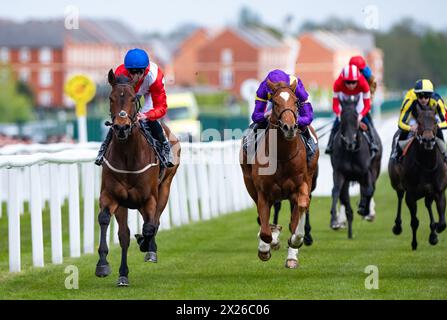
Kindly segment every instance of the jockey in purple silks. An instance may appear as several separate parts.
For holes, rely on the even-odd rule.
[[[274,83],[283,82],[289,85],[296,81],[297,83],[295,93],[298,100],[298,112],[297,123],[305,142],[308,160],[312,157],[316,149],[316,139],[312,137],[308,127],[313,120],[313,109],[309,99],[308,101],[309,95],[305,89],[301,80],[295,76],[286,74],[284,71],[276,69],[270,72],[265,79],[261,83],[256,93],[255,108],[251,118],[255,124],[249,126],[255,131],[258,129],[265,129],[268,125],[267,117],[271,114],[272,103],[271,102],[271,92],[267,84],[267,79]]]

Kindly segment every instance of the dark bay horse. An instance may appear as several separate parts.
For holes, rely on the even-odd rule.
[[[290,200],[292,210],[289,228],[291,233],[288,243],[289,247],[286,262],[286,268],[298,268],[298,250],[303,244],[305,220],[305,214],[309,207],[313,178],[316,173],[319,154],[319,150],[307,165],[305,145],[299,135],[299,129],[296,123],[298,115],[297,104],[297,98],[295,94],[296,82],[290,85],[282,82],[274,83],[267,80],[267,84],[272,92],[272,113],[270,117],[268,130],[264,138],[259,144],[254,163],[250,164],[248,160],[249,156],[244,151],[241,145],[241,166],[246,187],[250,195],[256,204],[260,223],[258,257],[263,261],[269,260],[271,256],[272,230],[269,223],[271,207],[279,200]],[[314,130],[312,135],[316,136]],[[259,155],[263,153],[264,158]]]
[[[336,208],[338,200],[345,206],[348,225],[348,238],[352,240],[352,231],[353,211],[350,203],[349,188],[350,182],[358,182],[360,185],[361,199],[359,204],[358,213],[364,217],[368,216],[370,212],[370,205],[375,189],[375,184],[380,172],[382,149],[381,141],[374,129],[375,140],[379,150],[375,153],[371,153],[369,145],[366,137],[358,123],[358,113],[356,109],[359,97],[350,96],[348,99],[340,101],[342,107],[340,128],[334,138],[334,142],[333,151],[331,155],[331,162],[333,170],[333,183],[332,196],[331,219],[331,228],[335,230],[339,229],[340,225],[338,221]]]
[[[390,159],[388,169],[392,187],[395,189],[398,197],[398,206],[393,233],[398,236],[402,232],[401,209],[402,200],[405,194],[405,200],[411,215],[411,224],[413,235],[411,246],[413,250],[417,250],[417,240],[416,235],[419,224],[417,217],[417,200],[424,198],[426,207],[430,217],[430,228],[429,243],[435,246],[438,242],[438,238],[437,233],[440,233],[446,229],[445,213],[446,205],[445,191],[447,184],[447,166],[444,160],[442,153],[436,144],[436,135],[438,128],[436,121],[434,110],[424,110],[418,106],[417,111],[417,132],[406,149],[406,153],[401,162]],[[439,222],[435,223],[432,210],[432,202],[435,201],[439,217]]]
[[[148,143],[142,132],[140,124],[137,119],[137,101],[133,86],[126,77],[115,77],[113,70],[109,70],[108,81],[112,88],[110,95],[110,112],[112,119],[112,127],[114,134],[104,159],[102,174],[101,192],[99,201],[100,211],[98,218],[101,235],[99,249],[98,248],[99,258],[96,269],[96,276],[101,277],[108,276],[111,272],[109,264],[106,259],[108,252],[106,237],[107,230],[112,214],[116,218],[119,225],[118,235],[122,252],[119,273],[118,286],[125,286],[129,284],[128,279],[127,252],[130,242],[130,231],[127,224],[128,208],[138,210],[142,215],[144,222],[142,229],[142,235],[136,235],[140,250],[148,253],[145,260],[156,262],[156,247],[155,238],[160,222],[160,216],[168,201],[171,183],[179,165],[180,157],[180,145],[176,137],[170,133],[169,129],[163,125],[165,131],[174,149],[175,167],[160,170],[160,162],[154,150]]]

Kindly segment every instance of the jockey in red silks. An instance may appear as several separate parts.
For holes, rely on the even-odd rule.
[[[372,151],[378,151],[378,148],[374,141],[374,137],[371,131],[372,124],[371,119],[367,116],[371,108],[371,99],[370,88],[368,83],[364,76],[360,74],[358,67],[354,65],[349,65],[344,67],[341,73],[335,82],[333,88],[334,93],[333,98],[333,112],[335,113],[336,117],[330,136],[326,152],[328,154],[332,153],[333,142],[335,134],[339,128],[341,111],[340,100],[344,100],[350,96],[358,96],[359,98],[357,107],[358,115],[358,122],[364,122],[368,127],[368,134],[370,141],[370,147]]]
[[[128,51],[124,59],[124,63],[117,67],[115,74],[117,77],[124,76],[130,79],[130,83],[135,83],[134,88],[137,100],[144,96],[145,102],[137,117],[145,130],[150,132],[153,137],[157,140],[158,144],[157,149],[162,158],[163,165],[169,167],[173,166],[172,160],[173,158],[168,139],[164,135],[162,127],[159,121],[166,114],[167,110],[166,94],[164,84],[164,74],[157,64],[149,60],[147,53],[141,49],[136,48]],[[100,165],[102,164],[103,157],[112,138],[112,129],[110,129],[105,140],[101,146],[95,164]]]

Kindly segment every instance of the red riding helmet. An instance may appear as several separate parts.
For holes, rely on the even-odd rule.
[[[359,81],[360,77],[360,73],[358,67],[354,65],[349,65],[344,67],[341,73],[342,80],[345,81]]]
[[[350,59],[349,63],[350,65],[354,65],[358,67],[361,70],[365,69],[366,65],[366,62],[362,56],[354,56]]]

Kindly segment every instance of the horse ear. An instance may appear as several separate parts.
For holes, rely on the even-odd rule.
[[[290,87],[294,93],[296,91],[297,83],[296,79],[291,83]]]
[[[274,92],[276,88],[275,84],[268,79],[267,80],[267,85],[272,92]]]
[[[116,78],[114,73],[112,69],[110,69],[108,75],[108,81],[111,86],[114,86],[116,83]]]

